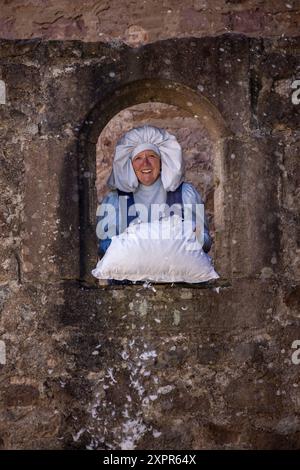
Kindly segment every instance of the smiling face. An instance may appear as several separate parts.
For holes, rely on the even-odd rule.
[[[158,178],[160,174],[161,170],[161,161],[159,156],[152,150],[144,150],[135,156],[132,161],[132,165],[139,182],[147,186],[152,185]]]

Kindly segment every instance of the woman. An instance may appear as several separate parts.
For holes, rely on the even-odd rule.
[[[163,129],[148,125],[144,125],[130,130],[117,142],[114,158],[112,171],[107,183],[112,190],[104,199],[97,209],[97,235],[99,239],[98,252],[100,256],[104,255],[112,239],[104,234],[120,234],[132,223],[153,221],[160,217],[161,213],[155,212],[155,205],[162,204],[165,208],[169,208],[175,204],[181,208],[182,217],[185,218],[185,205],[190,204],[193,209],[193,216],[194,230],[196,230],[196,213],[194,209],[197,204],[203,204],[202,198],[192,184],[183,182],[183,168],[182,149],[175,137]],[[204,238],[203,249],[206,253],[210,250],[212,242],[209,231],[207,219],[204,212]],[[112,207],[113,211],[103,211],[103,207]],[[125,206],[120,202],[126,200]]]

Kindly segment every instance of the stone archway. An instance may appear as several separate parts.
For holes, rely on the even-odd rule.
[[[215,253],[221,254],[220,245],[221,234],[225,233],[224,218],[222,211],[224,198],[223,187],[224,140],[230,133],[220,113],[208,99],[186,86],[172,81],[166,80],[144,79],[127,84],[115,90],[112,94],[95,106],[85,121],[80,140],[79,183],[80,231],[80,279],[86,281],[93,281],[90,271],[94,266],[96,258],[96,250],[95,219],[97,200],[95,183],[96,179],[96,146],[100,133],[113,116],[124,109],[137,104],[149,102],[159,102],[177,106],[201,121],[207,129],[215,143],[214,174],[215,188],[215,214],[216,240]],[[222,256],[223,274],[228,263]]]

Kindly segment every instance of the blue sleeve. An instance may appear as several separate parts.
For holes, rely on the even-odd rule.
[[[99,204],[97,208],[96,221],[96,233],[98,240],[98,255],[103,256],[108,248],[111,242],[111,236],[108,236],[108,232],[114,235],[118,234],[118,209],[119,211],[118,193],[115,191],[111,191],[108,195],[104,197],[103,201]],[[108,205],[107,204],[112,206],[112,209],[114,209],[111,214],[106,211],[104,205]]]
[[[182,190],[182,194],[183,204],[204,204],[202,197],[192,184],[188,183],[183,183]],[[209,231],[208,219],[205,213],[205,208],[204,210],[204,236],[203,251],[207,252],[211,249],[212,241]],[[193,220],[196,220],[196,214],[195,209],[192,209],[193,213]]]

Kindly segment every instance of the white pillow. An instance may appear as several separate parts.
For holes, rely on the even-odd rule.
[[[210,256],[205,253],[191,228],[183,230],[183,222],[179,216],[174,215],[151,223],[142,223],[129,226],[122,234],[112,237],[112,241],[103,258],[97,264],[96,268],[91,271],[94,277],[101,279],[107,279],[139,281],[170,282],[177,282],[198,283],[219,278],[212,265]]]

